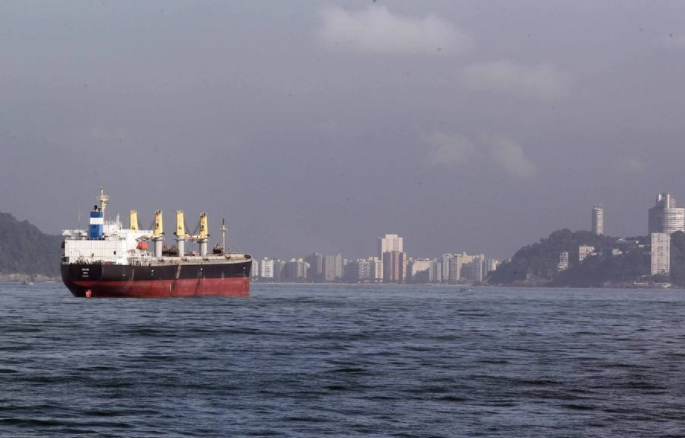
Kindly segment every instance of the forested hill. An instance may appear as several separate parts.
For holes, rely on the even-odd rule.
[[[18,221],[9,213],[0,213],[0,274],[15,274],[42,275],[53,277],[59,277],[59,265],[61,254],[61,247],[62,237],[44,234],[38,228],[26,221]]]
[[[537,243],[523,247],[508,261],[501,264],[496,271],[490,274],[488,280],[489,284],[512,285],[543,285],[554,286],[599,287],[613,285],[625,285],[633,282],[646,280],[650,275],[649,241],[647,237],[634,237],[620,240],[609,236],[597,235],[587,231],[574,232],[566,229],[553,232],[548,238],[543,238]],[[587,245],[595,248],[596,254],[587,257],[583,263],[578,263],[578,254],[580,245]],[[561,272],[559,265],[561,252],[569,252],[569,267]]]

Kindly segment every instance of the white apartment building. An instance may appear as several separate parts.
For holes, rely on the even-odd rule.
[[[484,276],[486,276],[491,272],[496,271],[500,263],[500,261],[496,259],[492,258],[488,258],[485,260],[484,267]]]
[[[450,276],[450,265],[453,254],[443,254],[441,258],[441,281],[446,282],[449,280]]]
[[[429,272],[429,281],[432,283],[442,283],[442,276],[443,270],[441,261],[438,259],[436,259],[431,261],[431,268]]]
[[[274,259],[265,258],[259,262],[259,277],[263,278],[274,279]]]
[[[431,259],[413,259],[408,262],[407,271],[407,277],[408,281],[413,282],[418,282],[425,283],[430,282],[430,272],[433,262]]]
[[[259,264],[258,260],[253,258],[251,266],[251,277],[254,278],[258,278],[259,276]]]
[[[651,275],[664,274],[670,274],[670,234],[666,233],[651,233]]]
[[[378,257],[382,259],[383,253],[396,251],[397,252],[404,252],[403,247],[403,238],[395,234],[387,234],[383,237],[379,237],[377,242],[378,246]]]
[[[560,253],[559,259],[558,268],[559,271],[563,271],[569,268],[569,255],[568,251],[565,251]]]
[[[381,258],[375,257],[369,257],[368,260],[370,264],[369,273],[370,277],[370,281],[378,283],[382,282],[383,278],[383,262]]]
[[[578,255],[579,263],[582,263],[585,258],[594,253],[595,249],[595,247],[588,245],[581,245],[580,247],[579,245]]]

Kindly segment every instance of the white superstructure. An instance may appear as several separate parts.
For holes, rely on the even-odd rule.
[[[135,230],[125,229],[119,221],[103,223],[103,233],[102,240],[90,240],[88,230],[79,229],[73,230],[65,230],[62,234],[65,238],[63,263],[99,263],[122,264],[131,264],[131,258],[139,260],[152,257],[149,252],[138,248],[140,242],[152,235],[152,230]]]

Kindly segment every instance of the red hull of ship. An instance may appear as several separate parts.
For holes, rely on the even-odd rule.
[[[108,298],[158,298],[181,297],[214,296],[245,297],[249,296],[250,277],[236,277],[234,278],[214,278],[140,281],[73,281],[74,288],[69,287],[73,295],[79,297],[86,297],[89,290],[91,293],[91,297]]]

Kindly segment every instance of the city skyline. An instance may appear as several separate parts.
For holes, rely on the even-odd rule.
[[[397,234],[386,234],[377,238],[377,256],[347,260],[339,253],[335,256],[325,256],[318,253],[302,258],[294,258],[289,261],[265,258],[267,262],[279,264],[285,281],[346,282],[417,283],[443,283],[458,284],[462,282],[478,283],[485,280],[489,272],[495,271],[502,261],[496,259],[488,258],[483,254],[475,255],[446,253],[439,257],[425,258],[408,255],[404,250],[404,238]],[[670,235],[676,231],[685,232],[685,209],[677,207],[675,197],[666,192],[658,192],[655,206],[648,209],[648,236],[650,240],[651,274],[670,274]],[[580,245],[577,249],[577,260],[573,264],[582,264],[589,256],[611,257],[620,256],[623,251],[615,247],[609,251],[605,248],[599,250],[591,245]],[[589,231],[596,235],[604,236],[604,207],[600,204],[595,204],[592,208]],[[557,268],[558,272],[566,271],[571,264],[569,251],[562,251],[559,255]],[[324,272],[328,259],[340,260],[338,275],[332,276]],[[282,281],[280,273],[272,277],[262,275],[263,270],[255,268],[253,278],[273,281]],[[303,265],[298,272],[303,272],[302,276],[298,277],[288,273],[289,264]],[[618,245],[620,241],[628,243],[622,236],[613,236],[619,239],[613,244]],[[255,257],[255,264],[259,266],[259,259]],[[479,268],[474,270],[474,261]],[[322,266],[312,270],[311,266]]]
[[[347,260],[342,254],[328,255],[313,253],[307,256],[282,259],[273,257],[253,257],[251,276],[255,280],[271,282],[366,283],[401,284],[406,283],[463,284],[477,284],[483,282],[489,273],[496,270],[501,261],[482,254],[447,253],[435,258],[413,257],[404,251],[404,238],[396,234],[387,234],[377,238],[377,255]]]

